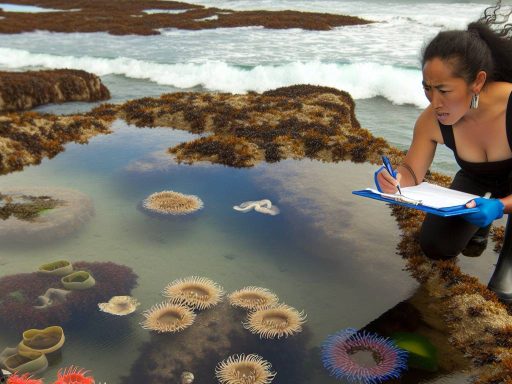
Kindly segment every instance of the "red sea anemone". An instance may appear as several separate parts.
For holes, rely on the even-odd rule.
[[[27,373],[20,376],[16,374],[13,374],[9,376],[7,380],[7,384],[42,384],[42,380],[38,379],[34,379],[29,375],[31,374]]]
[[[57,374],[57,380],[52,384],[94,384],[95,382],[94,378],[86,376],[89,371],[74,366],[70,366],[70,367],[59,370]]]

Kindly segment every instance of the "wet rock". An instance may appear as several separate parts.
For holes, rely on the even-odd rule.
[[[80,70],[59,69],[57,70],[50,70],[19,72],[10,72],[0,71],[0,112],[27,110],[43,104],[54,103],[60,103],[68,101],[96,101],[110,99],[110,94],[108,90],[97,76]]]

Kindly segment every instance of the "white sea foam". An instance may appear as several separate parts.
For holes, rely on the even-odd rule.
[[[151,14],[167,13],[168,14],[179,14],[184,13],[188,11],[188,9],[146,9],[148,10],[143,10],[144,13]]]
[[[121,57],[110,59],[106,58],[61,56],[46,54],[37,54],[18,49],[0,48],[0,66],[12,69],[24,69],[30,67],[82,69],[100,75],[115,74],[137,79],[145,79],[161,84],[185,89],[200,86],[208,90],[238,93],[244,93],[251,90],[261,92],[279,87],[297,84],[312,84],[333,87],[347,91],[356,99],[369,98],[381,95],[396,104],[413,104],[423,108],[427,103],[421,89],[421,74],[419,70],[373,63],[358,63],[346,64],[326,63],[318,61],[294,62],[281,65],[259,65],[250,68],[231,65],[221,61],[214,61],[203,63],[166,64]]]
[[[21,5],[6,3],[0,3],[0,8],[5,12],[10,12],[33,13],[57,12],[77,11],[80,9],[64,10],[54,9],[28,5]]]

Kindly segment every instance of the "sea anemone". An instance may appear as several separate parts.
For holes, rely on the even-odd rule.
[[[203,277],[192,276],[184,279],[178,279],[168,284],[163,291],[164,296],[174,299],[181,299],[184,303],[193,307],[193,308],[201,310],[209,308],[220,302],[224,291],[218,284],[207,278]]]
[[[35,379],[31,378],[30,374],[27,373],[22,375],[19,375],[15,373],[7,377],[7,384],[41,384],[44,382],[40,379]]]
[[[59,369],[57,376],[57,380],[52,384],[94,384],[95,382],[94,378],[86,375],[89,371],[73,366],[63,369]]]
[[[259,287],[252,286],[248,286],[236,291],[235,291],[228,296],[229,301],[232,306],[240,307],[245,309],[252,310],[258,309],[265,306],[275,305],[278,301],[278,297],[268,289]]]
[[[101,311],[115,315],[122,316],[127,315],[135,311],[140,304],[136,299],[130,296],[113,296],[108,302],[104,303],[99,303],[98,306]]]
[[[179,332],[193,324],[196,316],[194,312],[190,308],[179,301],[172,301],[156,304],[148,310],[144,311],[143,314],[146,320],[141,323],[142,328],[159,332],[160,333],[168,332],[170,333]]]
[[[19,354],[33,359],[33,355],[38,353],[38,352],[46,355],[57,351],[62,348],[65,342],[65,336],[63,328],[59,326],[50,326],[43,329],[30,329],[23,332],[22,340],[18,345],[18,350]]]
[[[298,312],[296,309],[285,304],[280,304],[276,306],[268,306],[249,313],[247,321],[242,325],[252,333],[259,334],[261,338],[275,338],[286,337],[302,331],[302,325],[305,321],[305,316],[303,312]]]
[[[66,289],[71,290],[81,290],[88,289],[94,286],[96,282],[93,276],[89,272],[85,271],[75,271],[68,275],[61,278],[61,283]]]
[[[188,214],[197,211],[203,207],[203,203],[201,199],[194,195],[186,195],[178,192],[170,191],[162,191],[151,194],[143,201],[142,206],[149,211],[161,214],[180,215]]]
[[[34,351],[25,351],[27,355],[22,355],[17,348],[11,348],[7,347],[0,355],[0,366],[7,369],[8,371],[17,373],[18,375],[27,374],[39,374],[45,371],[48,367],[48,361],[46,355],[40,352]]]
[[[73,266],[69,261],[65,260],[58,260],[53,262],[52,262],[41,265],[38,269],[39,272],[53,275],[62,276],[70,275],[73,271]]]
[[[268,384],[273,380],[276,374],[275,372],[271,372],[271,364],[263,359],[261,356],[254,354],[246,355],[243,354],[239,355],[233,355],[218,364],[215,370],[216,378],[223,384]]]
[[[334,376],[338,379],[353,382],[368,384],[373,384],[380,383],[392,378],[398,379],[402,371],[407,368],[407,352],[397,347],[390,339],[374,334],[363,331],[359,332],[352,328],[348,328],[328,337],[324,342],[322,346],[322,358],[324,367]],[[362,365],[355,361],[352,355],[361,351],[366,351],[371,353],[375,364],[371,366]]]

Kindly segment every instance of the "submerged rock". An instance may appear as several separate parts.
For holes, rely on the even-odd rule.
[[[29,188],[0,188],[0,203],[4,203],[0,208],[0,239],[3,243],[14,242],[48,241],[67,236],[78,229],[94,215],[94,209],[92,201],[88,196],[79,191],[57,188],[31,187]]]
[[[244,317],[243,312],[230,306],[226,301],[214,307],[198,313],[194,323],[188,328],[177,334],[162,334],[152,333],[150,340],[139,349],[140,355],[133,365],[129,376],[123,378],[121,382],[126,384],[136,382],[157,384],[180,383],[183,371],[194,372],[195,381],[204,384],[215,384],[219,382],[215,379],[215,368],[217,364],[231,355],[245,351],[259,354],[272,364],[273,369],[278,373],[272,384],[294,383],[298,384],[311,382],[307,366],[310,362],[311,355],[306,346],[310,336],[307,326],[302,333],[280,340],[263,340],[243,328],[241,322]]]
[[[0,277],[0,328],[5,329],[12,329],[22,331],[31,328],[38,328],[45,327],[49,324],[58,324],[64,327],[74,319],[80,324],[88,318],[97,313],[97,303],[106,301],[113,296],[129,294],[136,284],[137,275],[128,267],[110,262],[89,262],[79,261],[72,264],[78,270],[86,271],[93,275],[96,281],[94,286],[84,290],[76,290],[66,294],[64,300],[58,300],[42,308],[37,308],[41,301],[40,296],[51,288],[56,289],[62,289],[60,276],[44,274],[38,272],[17,274]]]

